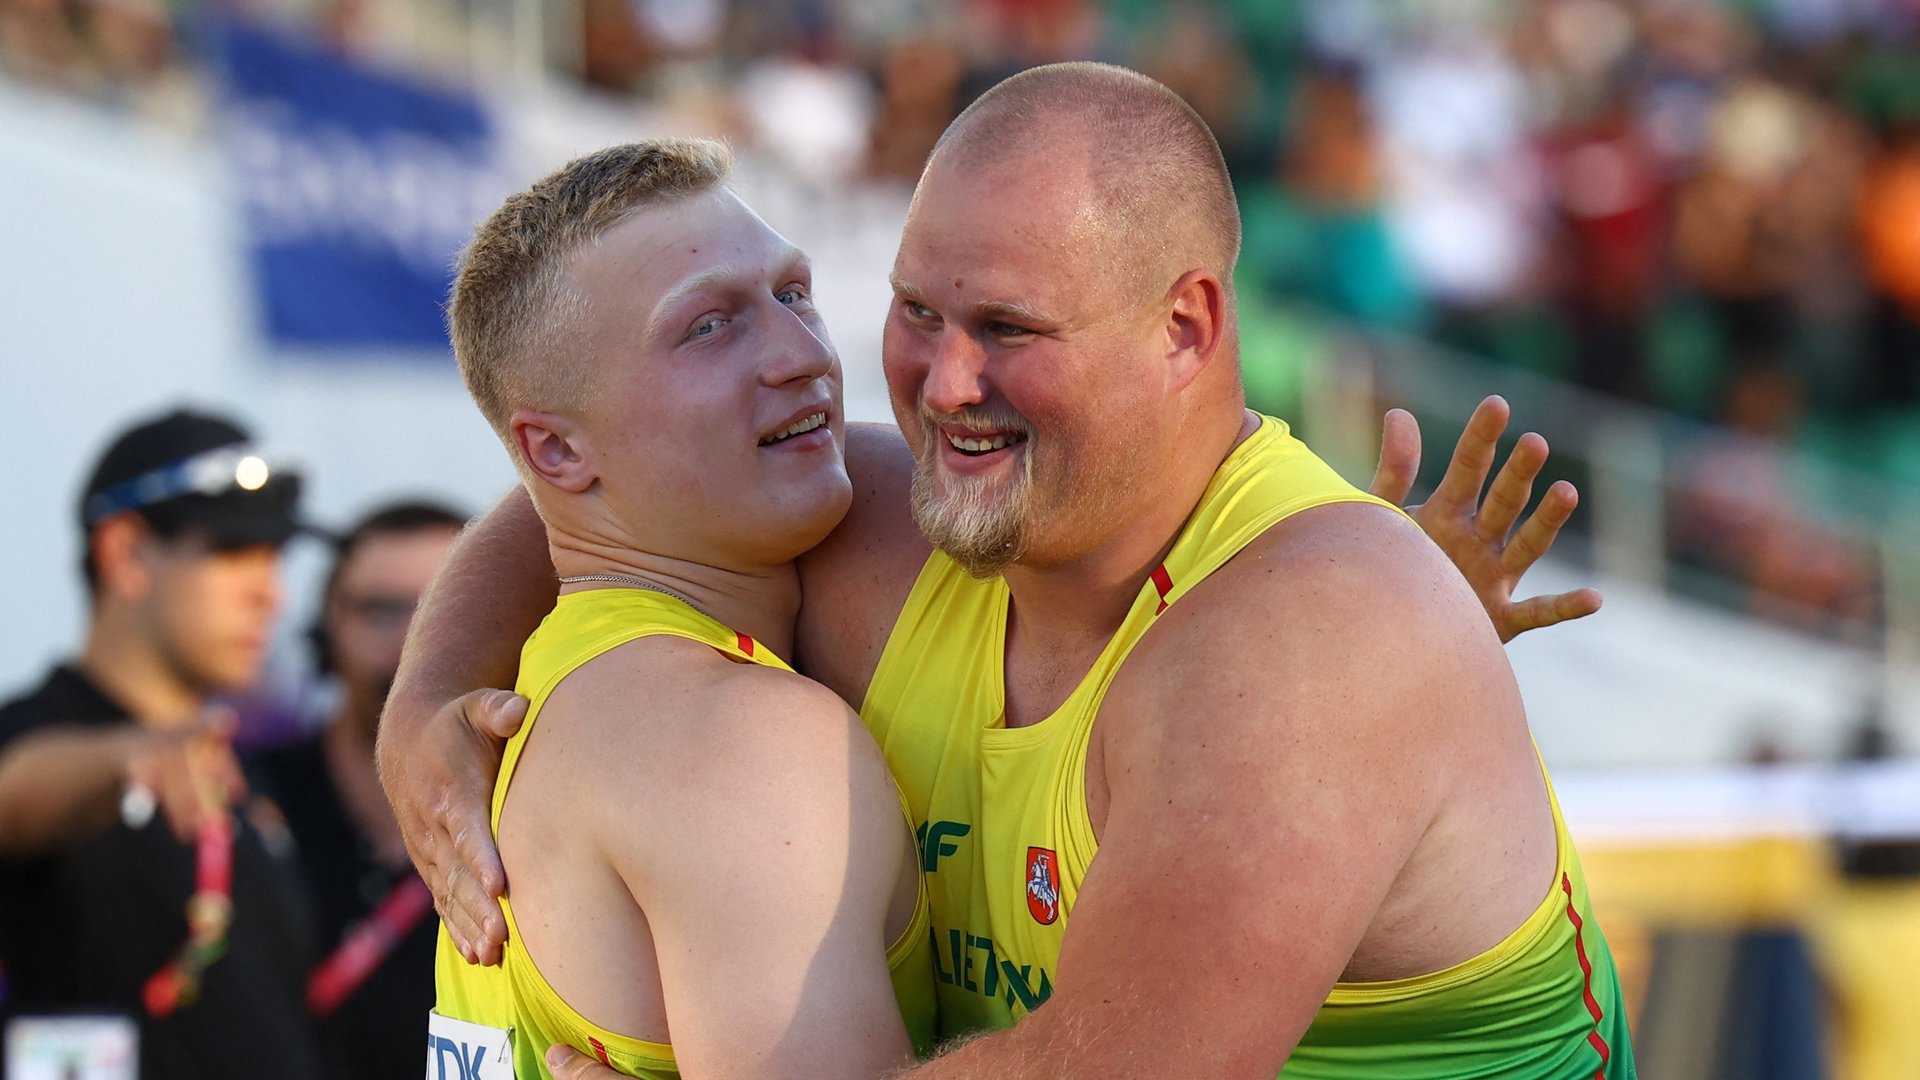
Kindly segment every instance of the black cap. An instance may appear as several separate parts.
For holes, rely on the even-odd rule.
[[[301,528],[295,514],[301,480],[296,473],[274,468],[254,450],[247,431],[227,418],[178,409],[125,431],[111,444],[95,468],[80,499],[80,521],[84,532],[117,513],[135,510],[168,536],[191,529],[204,532],[217,549],[283,543]]]

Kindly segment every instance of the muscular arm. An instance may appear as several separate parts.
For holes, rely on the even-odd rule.
[[[427,591],[412,622],[402,660],[381,724],[379,752],[383,765],[398,764],[389,760],[431,715],[450,700],[477,688],[513,686],[522,644],[554,604],[558,586],[548,550],[546,532],[524,488],[516,487],[484,516],[464,529]]]
[[[485,799],[497,771],[501,741],[523,713],[521,705],[462,697],[472,691],[513,686],[521,646],[552,607],[558,588],[542,525],[524,488],[515,488],[488,514],[464,530],[422,601],[412,623],[402,661],[378,731],[377,754],[382,784],[398,818],[411,858],[435,892],[438,909],[465,956],[490,963],[496,960],[505,925],[493,900],[505,890],[505,877],[491,842]],[[476,729],[463,706],[468,703],[495,726]]]
[[[828,539],[799,561],[804,602],[797,629],[797,667],[836,692],[850,704],[859,707],[894,623],[931,548],[914,523],[908,508],[914,460],[897,428],[876,424],[849,424],[846,459],[855,497],[847,517]]]
[[[1064,940],[1053,998],[1011,1031],[979,1039],[909,1075],[931,1078],[1129,1076],[1158,1074],[1173,1060],[1183,1075],[1268,1080],[1277,1072],[1365,938],[1476,754],[1454,736],[1518,708],[1497,642],[1470,595],[1437,554],[1404,523],[1365,520],[1381,511],[1357,507],[1300,515],[1293,535],[1270,538],[1182,602],[1122,671],[1095,732],[1105,756],[1101,847],[1080,890]],[[1527,888],[1537,905],[1549,869]]]

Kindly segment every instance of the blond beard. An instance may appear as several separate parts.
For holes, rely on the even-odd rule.
[[[1032,484],[1031,443],[1022,453],[1021,469],[1004,492],[996,497],[980,481],[950,477],[948,493],[940,494],[934,475],[937,440],[946,437],[938,430],[929,430],[916,457],[916,467],[909,498],[914,519],[928,540],[978,580],[996,576],[1025,555],[1030,541],[1028,524]]]

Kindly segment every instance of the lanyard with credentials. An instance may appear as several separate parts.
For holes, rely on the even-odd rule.
[[[178,955],[147,980],[143,992],[145,1008],[154,1019],[165,1019],[181,1006],[191,1005],[199,996],[202,978],[207,969],[225,954],[232,917],[232,874],[235,823],[223,807],[220,813],[203,815],[196,844],[196,886],[186,908],[189,936]]]
[[[433,907],[433,897],[423,882],[409,870],[373,911],[344,935],[340,944],[310,973],[306,988],[308,1008],[318,1018],[328,1017],[363,984]]]

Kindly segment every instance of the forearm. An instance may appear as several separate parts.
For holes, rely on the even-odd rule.
[[[0,857],[23,858],[46,853],[79,836],[103,829],[111,823],[126,780],[127,763],[138,733],[130,724],[103,730],[54,729],[24,737],[0,754]]]
[[[516,488],[487,514],[464,530],[423,598],[412,624],[379,733],[383,754],[390,738],[402,738],[451,700],[474,689],[512,687],[521,647],[553,605],[558,587],[546,541],[546,532],[524,489]]]
[[[1074,1075],[1072,1054],[1059,1052],[1067,1043],[1066,1037],[1050,1029],[1049,1018],[1036,1013],[1022,1020],[1014,1029],[975,1034],[944,1043],[931,1059],[897,1074],[892,1080],[1060,1080]]]

